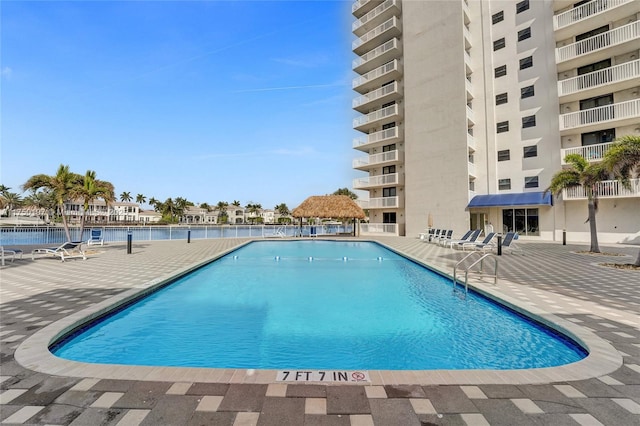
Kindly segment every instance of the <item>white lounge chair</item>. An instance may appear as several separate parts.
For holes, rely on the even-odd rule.
[[[81,247],[82,242],[66,242],[61,245],[57,247],[50,248],[46,248],[34,249],[32,252],[32,259],[35,260],[35,254],[43,254],[52,256],[59,257],[63,263],[65,259],[82,257],[83,260],[86,260],[86,256],[84,252]]]
[[[279,227],[271,233],[265,234],[263,232],[263,237],[267,238],[272,237],[282,238],[286,237],[285,232],[284,234],[284,229],[283,227]]]
[[[480,229],[477,229],[472,231],[468,235],[466,239],[456,240],[452,240],[447,243],[448,246],[452,248],[459,247],[461,247],[462,244],[471,242],[475,243],[481,231]]]
[[[104,240],[102,234],[102,229],[97,228],[95,229],[91,229],[90,237],[87,242],[88,246],[100,244],[102,246],[104,242]]]
[[[505,252],[518,252],[524,256],[524,252],[515,242],[516,239],[517,241],[518,235],[516,232],[507,232],[504,236],[502,243],[502,250]]]
[[[1,265],[4,266],[5,264],[5,260],[9,255],[11,258],[11,262],[13,263],[16,257],[19,255],[19,258],[22,259],[23,251],[20,249],[5,249],[4,247],[0,246],[1,258]]]
[[[490,250],[494,246],[493,242],[492,242],[496,235],[496,232],[491,232],[487,234],[483,241],[479,243],[473,242],[463,243],[462,246],[463,252],[467,248],[474,250]]]
[[[443,230],[445,231],[441,232],[439,236],[434,238],[431,242],[438,244],[442,244],[443,241],[447,241],[452,239],[453,230]]]

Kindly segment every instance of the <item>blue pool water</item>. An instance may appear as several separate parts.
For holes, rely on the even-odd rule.
[[[585,357],[584,351],[573,343],[473,293],[464,299],[453,295],[450,281],[374,243],[340,241],[266,241],[252,243],[184,277],[128,307],[71,336],[50,349],[59,357],[86,362],[136,365],[282,369],[517,369],[556,366],[577,361]]]

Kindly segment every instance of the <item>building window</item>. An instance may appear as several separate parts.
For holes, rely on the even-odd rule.
[[[595,108],[601,107],[613,104],[613,94],[604,95],[592,98],[586,99],[580,101],[580,110],[590,109]],[[606,111],[601,111],[601,114],[606,114]],[[612,116],[607,118],[613,118]]]
[[[577,42],[603,33],[609,31],[609,25],[605,25],[603,26],[595,29],[578,35],[575,37],[575,41]]]
[[[531,56],[519,60],[520,67],[520,71],[521,70],[532,67],[533,65],[533,57]]]
[[[535,95],[534,86],[535,85],[530,85],[532,86],[529,86],[521,88],[521,99],[522,99],[534,96]]]
[[[506,161],[510,160],[510,150],[501,150],[497,152],[498,157],[498,161]]]
[[[537,157],[537,145],[532,145],[534,146],[525,146],[523,149],[523,156],[524,158]]]
[[[608,129],[587,133],[582,133],[581,138],[582,146],[592,145],[595,144],[612,142],[616,137],[615,129]]]
[[[390,123],[388,123],[383,125],[382,128],[382,130],[385,130],[396,127],[396,123],[394,122]]]
[[[518,14],[525,11],[529,9],[529,0],[524,0],[516,4],[516,13]]]
[[[580,67],[576,70],[578,75],[582,75],[603,69],[605,69],[611,67],[611,59],[610,58],[594,63]]]
[[[504,14],[503,10],[492,15],[492,23],[495,24],[504,20]]]
[[[539,213],[537,208],[525,209],[519,208],[521,209],[503,209],[503,216],[502,220],[503,226],[503,233],[510,232],[516,232],[521,235],[531,235],[535,236],[539,235]]]
[[[383,197],[392,197],[396,196],[396,187],[392,187],[388,188],[383,188]]]
[[[522,117],[522,127],[525,128],[532,127],[536,126],[536,119],[535,115],[531,115],[533,116]]]
[[[538,180],[538,176],[533,176],[531,177],[525,177],[524,182],[525,180],[525,188],[538,188],[539,184]]]
[[[385,152],[393,151],[396,150],[396,144],[392,144],[388,145],[384,145],[382,148],[382,151]]]
[[[507,93],[504,93],[496,95],[495,99],[496,105],[499,105],[504,104],[508,102],[508,95]]]
[[[505,121],[497,123],[496,127],[496,131],[497,133],[501,133],[509,131],[509,123],[508,121]]]
[[[511,188],[511,179],[499,179],[498,182],[498,189],[501,190],[510,190]]]
[[[500,66],[494,69],[494,74],[495,78],[502,77],[500,76],[505,76],[507,73],[507,66],[505,65],[501,66]]]
[[[383,223],[396,223],[396,213],[394,212],[383,212]]]
[[[531,28],[529,27],[518,32],[517,39],[518,41],[522,41],[531,37]]]
[[[471,191],[475,191],[475,180],[470,180],[469,183],[469,190]]]
[[[496,40],[493,43],[493,51],[496,51],[505,47],[506,44],[504,36],[503,38]]]
[[[392,174],[396,172],[396,167],[394,164],[393,166],[389,166],[383,167],[382,172],[383,175],[390,174]]]

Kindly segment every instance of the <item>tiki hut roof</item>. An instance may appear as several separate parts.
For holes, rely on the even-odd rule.
[[[354,200],[345,195],[327,195],[323,196],[312,196],[308,198],[301,204],[292,211],[292,216],[297,218],[308,217],[331,218],[352,218],[365,219],[365,214],[361,207],[356,204]]]

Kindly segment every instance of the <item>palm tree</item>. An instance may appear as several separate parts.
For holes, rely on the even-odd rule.
[[[249,202],[245,207],[249,212],[250,214],[249,219],[253,224],[257,219],[258,221],[258,213],[262,208],[261,204],[257,203]]]
[[[55,176],[51,176],[43,174],[35,175],[28,179],[26,183],[22,185],[22,190],[37,190],[42,188],[51,190],[54,195],[58,209],[61,214],[66,237],[69,242],[71,238],[68,224],[65,213],[64,203],[68,198],[69,194],[73,189],[77,183],[77,175],[71,172],[68,165],[61,164],[58,169]]]
[[[49,217],[55,209],[56,205],[55,197],[53,193],[50,189],[46,189],[46,188],[40,191],[32,190],[30,194],[26,198],[25,196],[24,202],[26,206],[33,206],[40,210],[43,214],[41,217],[45,223],[49,223]]]
[[[136,199],[136,203],[140,204],[144,204],[145,203],[147,199],[145,198],[147,197],[142,194],[137,194]]]
[[[174,201],[175,205],[175,208],[174,213],[176,218],[179,218],[183,216],[184,212],[188,206],[193,206],[193,203],[184,198],[180,197],[176,197]]]
[[[218,223],[226,223],[228,220],[227,207],[228,209],[228,203],[224,201],[219,201],[216,206],[216,210],[218,211]]]
[[[160,210],[159,207],[160,201],[156,199],[153,197],[152,197],[147,201],[149,201],[149,205],[153,207],[155,212]]]
[[[6,186],[2,184],[0,184],[0,195],[4,196],[7,192],[8,193],[11,188]]]
[[[621,182],[624,187],[631,189],[630,180],[640,168],[640,136],[626,135],[616,140],[604,156],[603,164],[606,169],[613,173],[616,178]],[[636,260],[634,266],[640,267],[640,251]]]
[[[123,202],[130,202],[132,199],[130,192],[122,192],[120,195],[120,200]]]
[[[22,200],[21,196],[17,193],[6,191],[1,196],[3,199],[3,203],[7,208],[10,211],[14,209],[15,208],[20,206],[22,202]]]
[[[287,217],[290,213],[289,209],[286,203],[282,203],[275,206],[274,209],[280,216],[278,219],[278,223],[287,222],[287,223],[291,220]]]
[[[240,201],[236,200],[235,200],[230,204],[236,207],[240,207],[241,205]]]
[[[81,218],[80,231],[80,236],[83,233],[87,212],[91,203],[98,199],[104,200],[107,206],[115,200],[114,187],[110,182],[103,181],[96,179],[96,172],[94,171],[88,170],[82,179],[82,184],[74,188],[69,194],[71,198],[77,199],[81,199],[83,203],[83,213]]]
[[[209,212],[211,211],[211,207],[208,203],[204,202],[206,203],[202,203],[198,206],[202,209],[207,210],[205,211]]]
[[[358,199],[358,197],[355,193],[351,191],[348,188],[344,187],[346,188],[341,188],[335,191],[332,195],[345,195],[349,196],[352,200],[354,200]]]
[[[607,172],[601,163],[589,164],[585,158],[578,154],[570,154],[565,157],[565,162],[571,167],[560,170],[553,175],[550,186],[544,192],[549,191],[559,196],[564,189],[582,186],[587,197],[588,205],[588,219],[590,230],[590,252],[596,253],[600,253],[597,236],[596,220],[596,216],[598,205],[598,197],[597,184],[601,181],[607,179]]]

